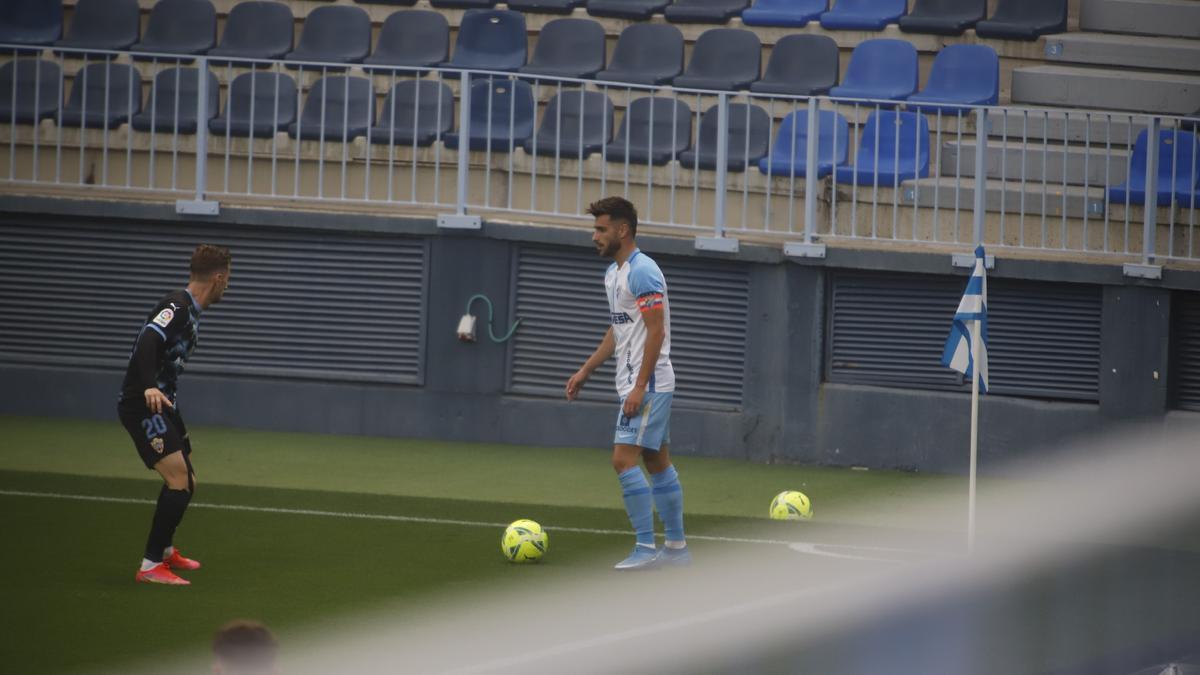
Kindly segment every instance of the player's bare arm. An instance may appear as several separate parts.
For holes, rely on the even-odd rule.
[[[573,401],[589,377],[605,362],[612,358],[615,350],[615,341],[613,335],[612,327],[610,326],[597,348],[581,368],[569,378],[566,387],[566,396],[568,401]]]
[[[640,306],[643,321],[647,331],[643,360],[633,389],[624,402],[623,413],[629,417],[636,416],[642,407],[644,396],[649,380],[655,369],[665,336],[664,313],[661,303],[650,306]]]
[[[156,387],[151,387],[144,390],[144,396],[147,408],[156,414],[160,414],[164,409],[168,409],[174,407],[169,398],[161,390]]]

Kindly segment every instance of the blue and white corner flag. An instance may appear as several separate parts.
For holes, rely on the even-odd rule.
[[[973,368],[978,362],[980,375],[980,391],[986,393],[988,389],[987,334],[987,294],[985,256],[983,246],[978,246],[975,252],[975,265],[954,318],[951,331],[945,344],[942,364],[963,374],[969,378],[973,377]],[[979,354],[971,354],[972,340],[972,331],[976,325],[975,321],[979,321],[980,331]]]

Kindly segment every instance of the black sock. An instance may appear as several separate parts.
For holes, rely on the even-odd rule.
[[[161,562],[164,549],[171,544],[174,533],[182,518],[191,498],[191,493],[186,490],[173,490],[164,485],[159,494],[145,553],[145,558],[153,562]]]

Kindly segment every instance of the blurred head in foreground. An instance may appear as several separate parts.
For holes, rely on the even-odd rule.
[[[278,643],[272,632],[265,626],[258,622],[250,620],[234,620],[222,627],[216,634],[213,641],[213,650],[214,656],[213,669],[214,675],[277,675],[279,671],[276,665]]]

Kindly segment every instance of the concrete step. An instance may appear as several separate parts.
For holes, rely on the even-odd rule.
[[[1051,186],[1061,186],[1065,178],[1068,185],[1084,185],[1095,187],[1118,184],[1126,179],[1129,157],[1129,150],[1114,148],[1110,155],[1104,145],[1078,146],[1051,143],[1048,147],[1041,142],[1020,143],[1016,142],[1005,143],[993,140],[987,143],[987,153],[984,159],[986,177],[990,179],[1023,180],[1028,184],[1036,184],[1039,190],[1043,179]],[[940,160],[940,175],[953,177],[957,174],[974,180],[977,143],[972,142],[950,142],[943,144]]]
[[[1018,110],[1001,115],[993,113],[988,117],[990,137],[1019,143],[1024,137],[1039,143],[1044,139],[1051,142],[1067,140],[1072,143],[1110,144],[1115,147],[1129,147],[1133,145],[1137,136],[1146,126],[1146,117],[1125,115],[1109,115],[1102,113],[1073,113],[1044,111],[1030,111],[1027,115]]]
[[[1048,65],[1020,68],[1013,71],[1012,97],[1013,103],[1124,111],[1140,111],[1174,115],[1186,115],[1200,108],[1200,75],[1155,73]]]
[[[1195,0],[1082,0],[1080,11],[1080,29],[1084,31],[1096,31],[1171,37],[1200,38],[1200,3]]]
[[[1077,63],[1140,68],[1169,71],[1200,72],[1200,41],[1169,37],[1154,37],[1083,32],[1047,36],[1045,40],[1045,59],[1052,62]]]
[[[1089,218],[1102,217],[1105,209],[1105,190],[1099,187],[1087,188],[1069,185],[1064,192],[1061,185],[1051,185],[1043,191],[1041,184],[1027,184],[1023,191],[1020,182],[990,180],[986,181],[985,208],[987,212],[1000,212],[1003,203],[1003,211],[1008,214],[1053,218],[1062,218],[1064,214],[1069,218],[1082,219],[1086,211]],[[957,182],[953,177],[936,177],[904,182],[901,192],[901,203],[911,206],[914,202],[923,207],[947,209],[954,209],[956,202],[955,190]],[[971,211],[974,203],[974,181],[963,181],[956,201],[960,210]]]

